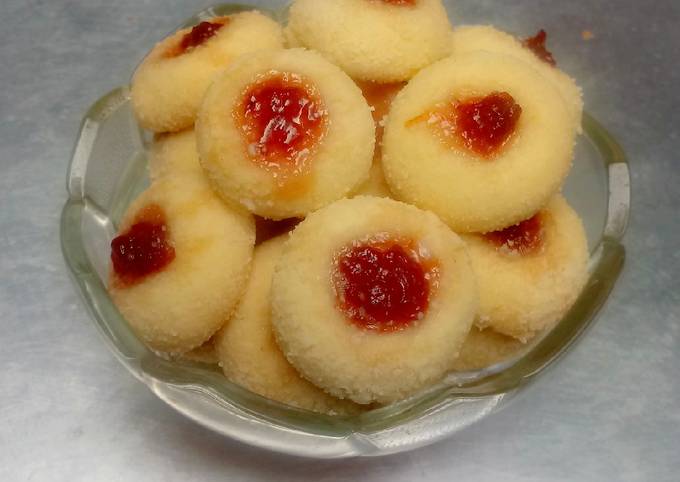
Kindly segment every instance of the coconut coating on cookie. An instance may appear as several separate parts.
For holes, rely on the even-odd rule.
[[[441,61],[421,71],[398,95],[392,104],[385,131],[382,160],[387,182],[396,198],[434,212],[456,232],[485,232],[503,228],[529,217],[544,205],[558,190],[571,166],[575,132],[566,104],[553,84],[540,75],[532,66],[513,57],[483,52],[475,52]],[[454,145],[452,139],[456,139],[458,124],[440,116],[439,109],[457,109],[480,97],[484,100],[496,97],[512,100],[515,124],[504,142],[491,157],[484,157],[466,147]],[[476,118],[470,115],[467,122],[476,122]],[[489,128],[483,123],[476,127]]]
[[[461,348],[460,354],[455,363],[454,370],[459,371],[469,371],[482,369],[501,362],[510,358],[517,354],[525,345],[517,339],[497,333],[491,329],[486,329],[482,330],[477,327],[473,327],[470,331]]]
[[[156,182],[131,204],[120,226],[119,235],[112,244],[112,267],[109,278],[109,292],[120,312],[143,342],[155,350],[175,354],[183,354],[203,344],[222,326],[233,310],[246,284],[255,240],[255,228],[252,215],[229,208],[202,183],[190,178],[166,177]],[[139,245],[146,239],[142,236],[131,237],[139,223],[139,215],[151,207],[162,214],[162,235],[151,239],[146,248],[153,248],[162,243],[167,244],[174,254],[169,261],[159,269],[136,277],[131,281],[115,262],[120,262],[120,254],[124,255],[123,262],[132,262],[132,268],[149,257],[139,256]]]
[[[583,108],[583,102],[581,89],[576,83],[574,79],[558,68],[547,63],[538,57],[515,37],[510,34],[487,25],[469,25],[457,27],[453,32],[452,39],[452,50],[451,55],[455,57],[476,51],[485,51],[513,56],[530,64],[556,86],[567,103],[574,123],[578,132],[581,132],[581,120]]]
[[[154,181],[168,175],[184,177],[189,176],[196,178],[205,176],[199,160],[196,144],[196,137],[193,128],[176,133],[156,135],[149,153],[149,174],[152,181]]]
[[[255,214],[272,219],[300,217],[345,196],[368,178],[374,147],[374,127],[369,108],[359,89],[349,77],[317,53],[300,49],[266,52],[242,58],[214,82],[204,100],[197,125],[198,148],[201,162],[216,190],[223,198],[240,204]]]
[[[272,321],[279,345],[289,361],[306,378],[333,395],[363,404],[374,402],[388,403],[404,398],[439,380],[452,368],[471,325],[478,306],[476,283],[464,245],[458,236],[433,214],[391,199],[362,196],[339,201],[312,214],[295,229],[284,246],[282,255],[275,272],[272,287]],[[361,325],[346,311],[347,296],[356,286],[345,286],[344,299],[340,294],[336,276],[348,248],[352,254],[370,239],[379,239],[385,244],[392,240],[410,240],[422,266],[426,263],[437,268],[428,278],[426,303],[409,323],[396,326],[391,321],[373,329],[368,325]],[[369,281],[378,296],[371,295],[370,303],[379,306],[389,294],[379,283],[383,276],[389,279],[398,269],[382,268]],[[400,307],[411,302],[405,297],[396,302]],[[397,279],[404,284],[412,283],[413,279],[406,277]],[[365,310],[374,308],[365,303]]]
[[[275,21],[256,11],[250,11],[223,17],[217,17],[192,28],[182,29],[157,44],[138,67],[133,77],[131,87],[133,109],[141,127],[157,132],[174,132],[193,126],[202,99],[214,76],[239,56],[260,50],[283,49],[283,30]],[[204,29],[205,25],[221,25],[221,27]],[[196,39],[189,47],[185,39]]]
[[[568,311],[580,293],[587,279],[588,246],[583,226],[579,217],[567,203],[561,195],[557,195],[550,202],[534,219],[541,219],[537,236],[539,241],[529,254],[513,249],[512,243],[501,244],[490,241],[489,235],[464,235],[478,281],[480,294],[480,307],[476,323],[481,328],[489,327],[498,332],[526,342],[543,330],[552,326]],[[522,235],[525,240],[531,236]]]
[[[296,370],[290,365],[278,347],[271,327],[271,283],[275,265],[280,257],[282,246],[288,236],[280,236],[258,246],[255,251],[251,275],[245,292],[233,316],[217,336],[216,344],[222,369],[229,380],[265,397],[296,407],[327,414],[342,414],[357,413],[362,408],[350,402],[337,399],[327,394],[300,376]]]
[[[451,28],[446,11],[440,0],[417,0],[413,2],[390,2],[382,0],[295,0],[290,8],[288,25],[289,37],[305,47],[319,51],[355,79],[382,82],[390,82],[408,80],[420,69],[446,56],[450,50],[450,36]]]

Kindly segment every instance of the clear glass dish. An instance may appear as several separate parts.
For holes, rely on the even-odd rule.
[[[210,429],[246,443],[284,453],[321,458],[383,455],[414,449],[451,435],[497,410],[510,398],[559,359],[592,323],[611,291],[624,263],[625,253],[621,240],[626,228],[630,203],[629,171],[622,149],[598,122],[586,113],[583,119],[584,135],[579,138],[574,166],[564,189],[565,195],[584,220],[591,250],[588,284],[571,311],[551,330],[532,342],[514,358],[479,371],[451,374],[441,383],[407,400],[354,417],[329,417],[293,408],[261,397],[227,381],[216,368],[186,361],[171,361],[157,356],[139,341],[115,307],[106,290],[106,283],[111,241],[126,207],[148,184],[146,150],[149,138],[137,125],[131,110],[128,88],[121,87],[104,96],[92,106],[84,118],[69,170],[67,184],[68,198],[61,217],[61,240],[64,256],[93,321],[120,362],[160,398],[183,414]],[[245,8],[237,5],[222,5],[202,12],[185,22],[188,26],[206,17],[225,14]]]

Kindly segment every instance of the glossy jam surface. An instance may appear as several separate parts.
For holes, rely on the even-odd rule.
[[[409,120],[405,124],[407,128],[420,123],[425,123],[430,126],[442,141],[454,149],[465,149],[479,157],[487,159],[491,159],[502,150],[515,133],[522,111],[521,106],[515,102],[514,98],[507,92],[495,92],[483,97],[476,97],[439,104],[431,111],[426,112]]]
[[[175,251],[170,242],[168,229],[162,209],[156,205],[149,205],[139,212],[130,228],[111,241],[111,259],[114,272],[118,280],[124,285],[132,285],[138,283],[148,276],[164,269],[175,257]]]
[[[538,58],[552,66],[556,66],[556,62],[551,52],[546,48],[547,34],[545,30],[540,30],[535,36],[528,38],[523,41],[523,45],[531,50]]]
[[[428,308],[433,277],[431,263],[424,262],[408,244],[384,241],[360,243],[344,250],[336,259],[337,267],[334,282],[339,306],[347,318],[362,329],[374,331],[387,332],[403,330],[417,320],[422,319]]]
[[[325,133],[328,115],[315,87],[298,75],[290,73],[273,71],[263,76],[247,88],[243,94],[241,103],[236,110],[235,117],[242,130],[246,143],[248,156],[256,163],[282,177],[287,177],[304,172],[310,159]]]
[[[543,222],[542,215],[539,213],[533,217],[518,224],[499,231],[487,233],[483,236],[495,246],[510,253],[525,255],[533,254],[539,252],[543,245]]]
[[[482,98],[477,98],[458,103],[453,106],[455,122],[455,132],[465,147],[477,154],[486,157],[493,155],[504,145],[514,133],[522,111],[521,107],[516,103],[510,94],[504,92],[500,93],[493,93]]]
[[[166,57],[176,57],[188,52],[193,49],[201,45],[216,35],[218,31],[228,23],[229,17],[219,17],[209,21],[204,21],[194,26],[190,31],[183,35],[178,44],[171,48],[166,53]]]

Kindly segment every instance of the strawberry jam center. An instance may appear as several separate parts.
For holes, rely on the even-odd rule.
[[[515,131],[522,111],[521,107],[516,103],[510,94],[504,92],[500,93],[493,93],[484,97],[471,99],[452,106],[456,134],[466,148],[481,156],[486,157],[493,155],[506,143]]]
[[[433,278],[434,270],[428,267],[409,246],[394,242],[369,243],[357,244],[345,250],[336,258],[337,270],[334,281],[339,306],[347,318],[362,329],[383,332],[387,332],[403,330],[417,320],[422,319],[428,307],[430,295],[430,282]]]
[[[201,45],[214,36],[224,25],[225,23],[204,21],[192,28],[192,30],[184,35],[180,43],[179,48],[183,52]]]
[[[316,147],[324,135],[327,122],[327,114],[315,87],[296,74],[278,72],[274,71],[256,81],[247,88],[242,97],[242,101],[235,115],[247,144],[247,153],[253,161],[268,169],[276,172],[299,173],[303,171]]]
[[[518,224],[504,229],[500,231],[491,232],[484,235],[484,237],[498,248],[523,255],[533,254],[540,250],[543,244],[543,222],[540,213],[533,217]]]
[[[523,45],[534,53],[538,58],[552,66],[556,66],[556,62],[551,52],[546,48],[547,34],[545,30],[541,29],[535,36],[527,38],[523,41]]]
[[[168,50],[165,55],[168,57],[177,57],[201,45],[216,35],[218,31],[228,23],[229,17],[220,17],[209,21],[204,21],[194,26],[190,31],[183,35],[178,44]]]
[[[169,241],[169,234],[162,209],[156,205],[150,205],[139,212],[132,225],[128,230],[115,238],[111,243],[111,259],[114,272],[119,280],[125,285],[131,285],[141,281],[146,277],[160,271],[170,263],[175,257],[175,251]]]

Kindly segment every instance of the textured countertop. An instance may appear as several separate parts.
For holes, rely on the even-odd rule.
[[[215,435],[174,412],[124,370],[105,347],[70,283],[59,247],[58,219],[65,196],[65,173],[81,117],[93,100],[126,80],[149,46],[205,4],[178,0],[51,0],[3,0],[0,4],[0,348],[0,481],[268,480],[277,481],[552,480],[677,480],[680,470],[680,293],[676,279],[680,274],[680,155],[680,4],[675,0],[638,1],[462,0],[455,3],[456,21],[493,23],[525,35],[545,27],[551,35],[550,44],[562,66],[582,82],[587,108],[621,140],[632,163],[633,213],[625,243],[629,254],[623,276],[597,324],[563,361],[499,413],[441,443],[406,454],[386,458],[315,462],[267,453]],[[582,31],[591,31],[595,38],[583,40]]]

